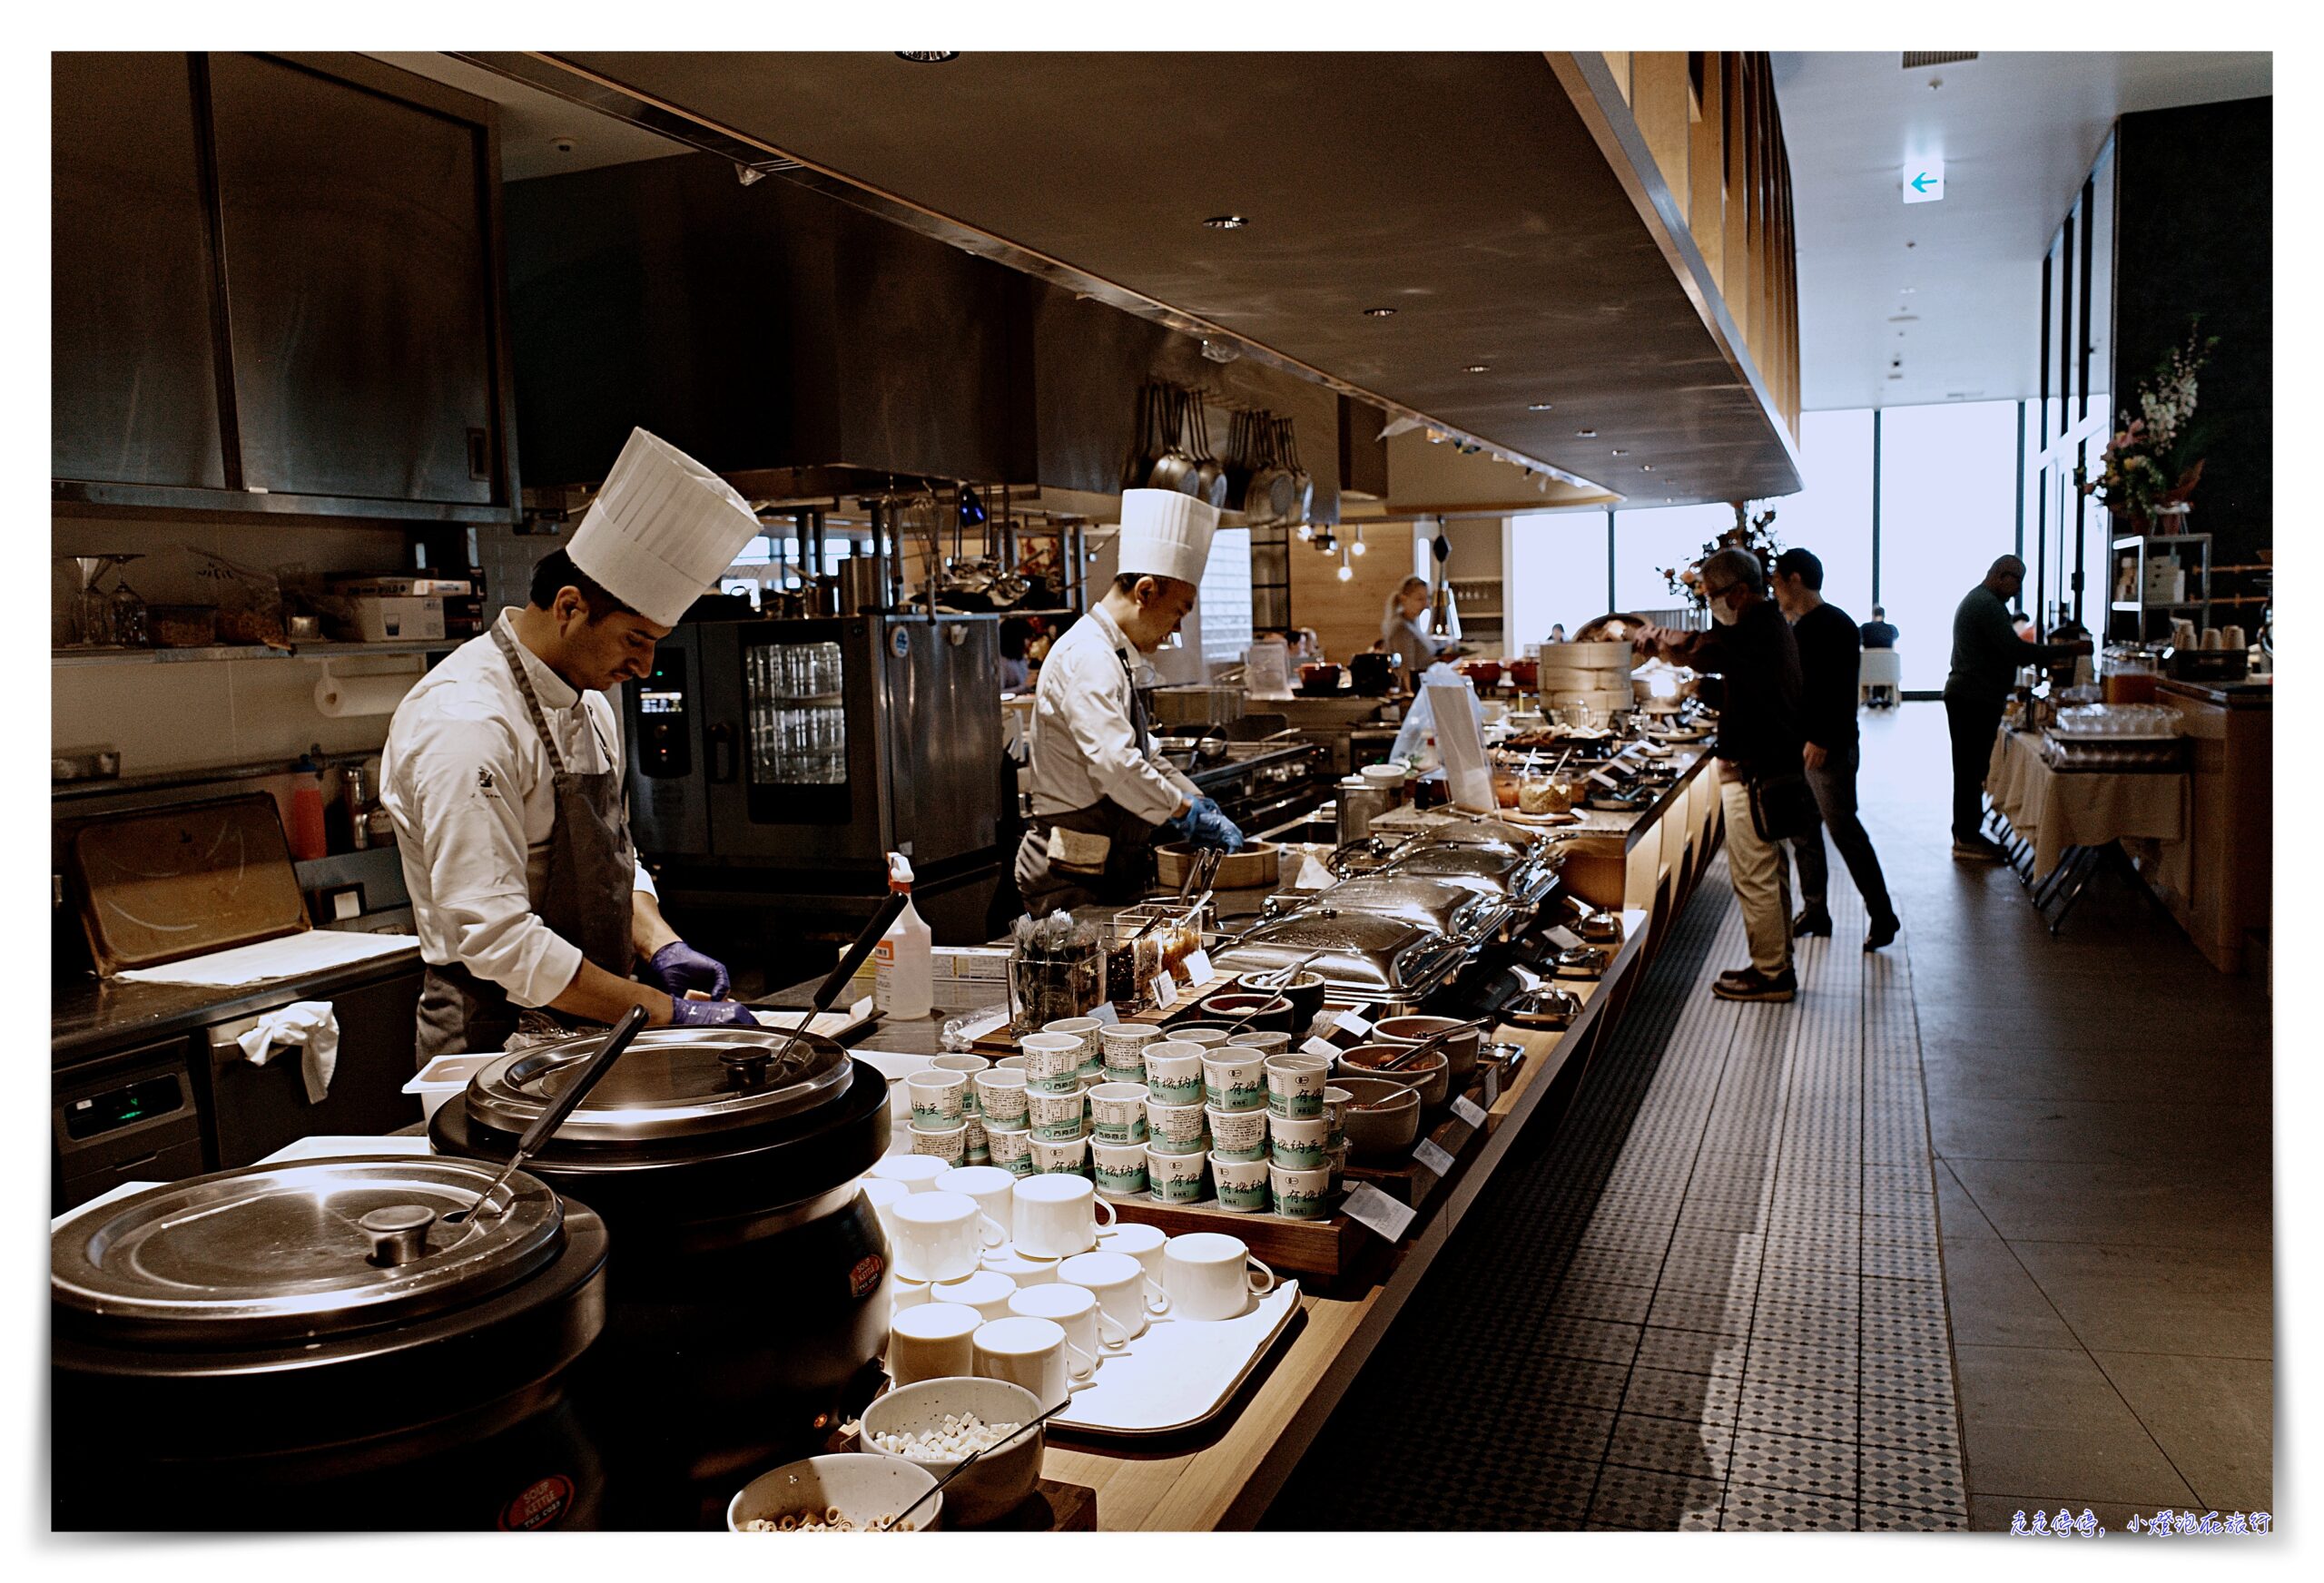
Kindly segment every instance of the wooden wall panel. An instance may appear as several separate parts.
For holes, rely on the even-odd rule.
[[[1692,236],[1714,278],[1723,279],[1727,192],[1726,162],[1726,127],[1723,89],[1723,56],[1713,53],[1704,63],[1701,99],[1690,129],[1689,163],[1691,184],[1689,216]]]
[[[1339,556],[1324,556],[1310,545],[1295,541],[1291,546],[1291,609],[1294,624],[1315,629],[1328,658],[1344,664],[1350,654],[1367,650],[1379,634],[1386,599],[1413,571],[1413,526],[1408,521],[1364,525],[1367,554],[1349,558],[1354,577],[1345,584],[1338,580]],[[1355,528],[1348,526],[1343,536],[1352,540]]]
[[[1690,190],[1689,169],[1691,104],[1686,52],[1636,52],[1632,56],[1632,111],[1665,181],[1683,211],[1688,205]]]

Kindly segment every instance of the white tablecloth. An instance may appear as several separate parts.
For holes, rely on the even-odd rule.
[[[2067,848],[2098,846],[2120,840],[2157,842],[2175,866],[2184,867],[2188,832],[2188,778],[2184,772],[2057,772],[2042,758],[2038,734],[2004,731],[1998,733],[1988,771],[1986,791],[2013,828],[2033,846],[2036,876],[2050,874]]]

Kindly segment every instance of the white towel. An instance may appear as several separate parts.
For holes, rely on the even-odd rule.
[[[300,1069],[309,1104],[320,1104],[326,1097],[336,1063],[340,1032],[331,1003],[324,1001],[300,1001],[262,1015],[257,1026],[239,1038],[240,1047],[252,1065],[263,1067],[271,1059],[278,1047],[298,1047],[300,1050]]]

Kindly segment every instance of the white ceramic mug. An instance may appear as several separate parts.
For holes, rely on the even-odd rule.
[[[1325,1090],[1329,1087],[1330,1063],[1318,1057],[1275,1053],[1264,1063],[1268,1110],[1277,1116],[1298,1118],[1312,1117],[1323,1114]]]
[[[911,1194],[932,1191],[934,1179],[950,1167],[942,1160],[915,1154],[892,1154],[884,1156],[872,1165],[867,1175],[873,1177],[901,1183]]]
[[[1152,1224],[1132,1221],[1121,1221],[1100,1232],[1098,1250],[1123,1254],[1137,1259],[1150,1283],[1149,1300],[1167,1302],[1160,1284],[1163,1272],[1162,1252],[1167,1241],[1167,1234]]]
[[[1324,1216],[1332,1176],[1328,1165],[1314,1169],[1295,1169],[1270,1162],[1269,1177],[1276,1214],[1297,1219],[1319,1219]]]
[[[1083,1177],[1061,1174],[1041,1174],[1015,1182],[1012,1191],[1014,1242],[1020,1253],[1052,1258],[1067,1257],[1094,1248],[1099,1222],[1110,1226],[1117,1218],[1112,1204],[1098,1199],[1090,1182]]]
[[[1128,1254],[1101,1250],[1060,1262],[1059,1281],[1088,1290],[1098,1300],[1101,1309],[1132,1339],[1146,1332],[1150,1315],[1168,1313],[1169,1301],[1138,1259]]]
[[[1096,1076],[1101,1069],[1101,1049],[1098,1037],[1100,1029],[1105,1026],[1095,1018],[1083,1017],[1056,1020],[1044,1024],[1041,1031],[1048,1034],[1069,1036],[1080,1041],[1080,1058],[1078,1069],[1079,1076]]]
[[[1104,1082],[1089,1090],[1088,1097],[1094,1137],[1111,1144],[1144,1143],[1148,1132],[1145,1110],[1147,1090],[1144,1082]]]
[[[890,1377],[898,1387],[928,1379],[955,1377],[974,1372],[975,1353],[972,1338],[985,1322],[975,1309],[948,1303],[924,1303],[893,1315],[887,1357]]]
[[[996,1244],[1004,1238],[990,1235],[998,1227],[978,1209],[976,1201],[958,1193],[933,1192],[911,1195],[890,1208],[893,1229],[892,1263],[903,1278],[938,1282],[964,1277],[978,1268],[988,1236]]]
[[[915,1129],[940,1130],[959,1125],[966,1116],[967,1074],[934,1067],[912,1073],[905,1079]]]
[[[1199,1103],[1181,1106],[1163,1105],[1149,1099],[1147,1103],[1149,1152],[1157,1155],[1200,1155],[1207,1145],[1207,1121],[1205,1106]]]
[[[1227,1158],[1215,1152],[1209,1156],[1216,1202],[1220,1209],[1236,1213],[1259,1213],[1266,1210],[1269,1204],[1269,1163],[1264,1158],[1247,1159]]]
[[[982,1262],[983,1269],[1006,1275],[1020,1287],[1055,1280],[1059,1259],[1027,1254],[1011,1244],[986,1254]]]
[[[1118,1320],[1104,1312],[1094,1293],[1079,1285],[1066,1283],[1061,1273],[1058,1282],[1017,1290],[1009,1301],[1009,1312],[1019,1316],[1049,1319],[1061,1326],[1074,1352],[1090,1360],[1086,1368],[1077,1361],[1072,1372],[1084,1377],[1094,1369],[1102,1351],[1118,1351],[1128,1344],[1131,1332]]]
[[[924,1303],[931,1300],[931,1287],[930,1283],[909,1280],[894,1275],[891,1264],[889,1274],[891,1309],[891,1313]]]
[[[1008,1171],[1012,1176],[1020,1178],[1033,1173],[1030,1147],[1031,1133],[1029,1127],[1007,1127],[988,1124],[987,1132],[990,1162],[993,1166]]]
[[[868,1174],[858,1180],[859,1190],[872,1210],[883,1234],[892,1241],[893,1234],[889,1223],[887,1213],[893,1204],[909,1195],[911,1190],[904,1183]]]
[[[1259,1051],[1245,1047],[1223,1044],[1206,1053],[1203,1061],[1206,1105],[1212,1109],[1233,1112],[1263,1109],[1267,1103],[1264,1070],[1265,1057]]]
[[[1012,1191],[1016,1178],[1006,1169],[990,1165],[964,1166],[945,1172],[934,1184],[936,1191],[958,1193],[973,1200],[989,1223],[983,1233],[985,1246],[996,1246],[1007,1240],[1007,1230],[1013,1217]]]
[[[1170,1105],[1200,1105],[1203,1096],[1202,1045],[1168,1039],[1148,1044],[1145,1051],[1146,1078],[1151,1101]]]
[[[984,1322],[1005,1317],[1009,1312],[1009,1299],[1019,1290],[1016,1282],[1004,1273],[980,1269],[961,1279],[936,1283],[929,1293],[931,1301],[974,1308]]]
[[[1330,1121],[1321,1115],[1309,1117],[1273,1117],[1270,1130],[1272,1163],[1297,1171],[1309,1171],[1324,1168],[1329,1149]]]
[[[1023,1057],[1029,1089],[1031,1093],[1075,1094],[1079,1090],[1080,1041],[1075,1036],[1047,1033],[1023,1035],[1019,1042]]]
[[[1275,1285],[1274,1272],[1250,1254],[1243,1240],[1225,1234],[1205,1232],[1172,1237],[1164,1247],[1164,1285],[1178,1318],[1199,1320],[1229,1320],[1246,1312],[1251,1297],[1269,1293]]]
[[[1067,1141],[1086,1136],[1086,1102],[1078,1090],[1068,1094],[1034,1092],[1028,1095],[1028,1114],[1033,1138],[1044,1141]]]
[[[1077,1372],[1086,1375],[1094,1371],[1095,1359],[1085,1352],[1078,1360],[1062,1327],[1049,1319],[1016,1315],[981,1324],[972,1334],[972,1372],[980,1377],[1008,1381],[1031,1391],[1044,1411],[1061,1405],[1072,1392],[1090,1381],[1074,1379],[1077,1362],[1085,1365]]]
[[[1199,1202],[1204,1195],[1206,1175],[1206,1155],[1199,1150],[1185,1153],[1163,1153],[1149,1142],[1147,1164],[1150,1196],[1158,1203],[1183,1204]]]
[[[1102,1071],[1108,1080],[1146,1082],[1145,1052],[1155,1043],[1164,1040],[1164,1029],[1150,1025],[1118,1023],[1102,1027],[1098,1031]]]
[[[1207,1108],[1206,1119],[1211,1140],[1210,1152],[1216,1155],[1236,1162],[1264,1160],[1267,1148],[1269,1115],[1265,1109],[1230,1113]]]
[[[990,1130],[995,1124],[1009,1127],[1021,1126],[1028,1115],[1027,1080],[1023,1072],[995,1068],[977,1073],[973,1080],[979,1109]]]
[[[935,1161],[945,1170],[967,1164],[969,1123],[964,1117],[949,1127],[933,1129],[924,1128],[915,1121],[910,1130],[912,1153]]]
[[[1148,1187],[1147,1145],[1140,1143],[1115,1144],[1094,1138],[1089,1141],[1093,1180],[1101,1195],[1126,1197],[1145,1194]]]

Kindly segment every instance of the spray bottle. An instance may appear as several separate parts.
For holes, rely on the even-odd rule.
[[[902,911],[875,948],[875,1005],[886,1018],[906,1020],[925,1018],[932,1012],[931,931],[908,899]],[[908,860],[901,853],[889,853],[889,889],[909,898],[914,875]]]

